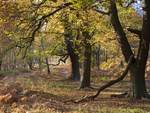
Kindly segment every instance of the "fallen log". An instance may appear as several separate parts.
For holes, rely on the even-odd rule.
[[[91,96],[86,96],[79,100],[74,101],[74,103],[78,103],[87,101],[91,101],[95,99],[102,91],[111,86],[121,81],[125,78],[128,73],[130,67],[134,60],[134,56],[132,56],[134,55],[130,56],[130,58],[126,67],[124,71],[120,77],[116,79],[111,81],[99,88],[96,94]]]

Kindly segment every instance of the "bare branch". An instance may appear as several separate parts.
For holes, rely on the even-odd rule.
[[[140,38],[142,34],[142,31],[137,29],[129,28],[128,26],[127,30],[130,31],[130,32],[135,34],[139,36]]]

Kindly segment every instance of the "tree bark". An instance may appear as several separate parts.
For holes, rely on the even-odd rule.
[[[84,38],[84,57],[83,72],[83,76],[82,76],[80,88],[90,87],[90,83],[91,73],[91,64],[92,50],[92,46],[90,42],[90,41],[92,37],[92,36],[89,31],[83,31],[82,34]]]
[[[90,87],[90,83],[91,73],[91,54],[92,50],[91,45],[92,44],[88,43],[85,45],[84,56],[84,63],[83,72],[83,76],[81,81],[81,85],[80,88]]]
[[[71,61],[72,72],[71,73],[71,79],[77,81],[81,80],[80,79],[80,72],[79,61],[79,57],[77,53],[76,54],[75,50],[73,46],[73,42],[70,41],[73,41],[69,38],[67,37],[66,36],[65,41],[67,47],[67,51]]]
[[[149,49],[149,43],[145,42],[142,40],[140,41],[140,45],[137,58],[137,72],[136,72],[137,74],[135,78],[135,87],[134,91],[135,90],[134,92],[136,93],[135,97],[140,99],[142,97],[146,97],[147,93],[145,79],[145,71],[148,57]]]
[[[47,73],[50,74],[52,72],[50,70],[48,57],[45,58],[45,59],[47,67]]]
[[[147,42],[150,42],[150,0],[144,0],[145,4],[143,8],[144,12],[143,19],[142,34],[142,38]]]
[[[125,33],[119,19],[118,15],[118,11],[116,5],[115,0],[111,0],[110,7],[110,17],[112,25],[117,35],[117,39],[120,45],[122,52],[123,56],[124,55],[126,63],[127,62],[128,62],[129,59],[131,55],[134,55],[132,51],[129,43]]]
[[[0,72],[2,69],[2,58],[0,58]]]
[[[27,63],[29,67],[30,70],[33,70],[33,65],[32,60],[29,60]]]
[[[148,97],[149,99],[149,96],[146,89],[145,76],[145,71],[148,58],[149,51],[150,37],[150,1],[148,0],[144,0],[145,2],[145,7],[143,7],[144,11],[143,21],[142,30],[141,34],[139,35],[140,37],[140,41],[138,53],[137,58],[137,66],[136,75],[133,82],[135,83],[135,86],[134,91],[135,95],[134,96],[139,99],[141,99],[143,97]]]
[[[50,74],[51,71],[50,70],[49,63],[47,55],[45,58],[45,61],[47,69],[47,73]],[[45,48],[46,45],[44,41],[44,37],[41,37],[41,47],[44,52]]]
[[[96,49],[96,65],[98,70],[100,70],[100,44]]]
[[[133,98],[141,99],[139,98],[144,97],[145,97],[146,92],[145,79],[145,68],[147,60],[148,52],[149,48],[149,44],[147,43],[144,44],[143,40],[141,43],[140,41],[139,53],[136,60],[135,58],[134,58],[136,62],[132,64],[129,70],[131,75],[132,89],[132,94]],[[114,29],[118,36],[117,39],[119,43],[123,54],[125,58],[125,61],[128,62],[130,56],[133,55],[134,55],[131,49],[131,47],[129,43],[125,33],[120,22],[118,15],[118,13],[116,5],[115,0],[111,0],[110,11],[111,11],[110,15],[111,19],[111,22],[114,28]],[[143,35],[142,38],[145,39],[149,39],[145,36],[147,32],[148,33],[146,29],[144,33],[143,31]],[[145,28],[148,28],[147,24],[143,24],[147,27]],[[145,21],[144,19],[143,21]]]
[[[72,70],[71,75],[71,79],[77,81],[81,80],[80,79],[80,71],[79,60],[79,56],[77,52],[78,45],[77,45],[73,43],[76,39],[77,41],[79,37],[79,33],[77,29],[77,35],[78,36],[74,35],[74,32],[76,32],[76,29],[75,31],[73,27],[72,29],[72,23],[70,23],[68,15],[65,11],[62,19],[64,26],[64,34],[65,42],[68,54],[70,58]]]
[[[148,58],[149,51],[150,37],[150,1],[148,0],[144,0],[145,2],[145,7],[143,7],[144,11],[144,12],[143,20],[142,31],[139,49],[137,59],[137,74],[141,75],[136,77],[138,77],[136,81],[134,82],[138,82],[135,84],[137,85],[135,91],[136,89],[136,91],[138,94],[139,99],[141,97],[149,97],[149,96],[146,89],[145,76],[145,71]],[[137,87],[139,87],[139,91],[138,89]]]

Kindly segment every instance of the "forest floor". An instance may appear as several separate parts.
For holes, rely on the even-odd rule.
[[[80,103],[79,105],[67,100],[75,99],[79,99],[86,95],[91,95],[95,93],[97,89],[89,89],[79,90],[79,82],[75,82],[67,79],[70,74],[69,70],[66,66],[61,66],[53,69],[52,73],[49,75],[42,73],[38,71],[26,72],[10,73],[0,76],[0,113],[150,113],[150,100],[142,99],[144,100],[135,100],[128,98],[121,98],[111,97],[112,94],[118,94],[129,90],[129,84],[128,80],[123,81],[104,91],[93,101]],[[102,75],[98,75],[94,70],[92,78],[92,86],[96,88],[107,82],[110,78],[110,76]]]

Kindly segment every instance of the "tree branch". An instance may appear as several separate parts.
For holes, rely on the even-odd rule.
[[[129,70],[131,65],[134,61],[135,60],[133,55],[131,55],[126,68],[120,77],[115,80],[113,80],[99,88],[99,89],[95,95],[90,96],[86,96],[83,98],[74,102],[74,103],[78,103],[86,101],[94,100],[101,92],[102,91],[111,86],[119,82],[125,78]]]
[[[69,57],[68,54],[64,56],[63,56],[59,59],[57,64],[47,64],[52,66],[56,66],[60,65],[61,62],[66,63],[66,61],[68,58]]]
[[[32,44],[32,43],[34,40],[35,36],[37,32],[42,26],[42,25],[45,20],[46,19],[51,16],[63,9],[73,4],[70,2],[67,3],[64,3],[59,6],[58,7],[58,8],[53,11],[48,13],[48,14],[41,17],[41,18],[37,20],[38,24],[36,23],[35,22],[35,27],[33,27],[34,29],[32,32],[30,37],[28,38],[31,40],[28,41],[29,45],[28,44],[25,50],[25,53],[24,58],[26,55],[26,53],[28,49]]]
[[[108,12],[101,10],[97,8],[94,8],[95,11],[104,15],[109,15],[110,14],[109,10]]]
[[[127,30],[130,31],[130,32],[135,34],[139,36],[140,38],[142,34],[142,31],[137,29],[129,28],[128,26]]]

